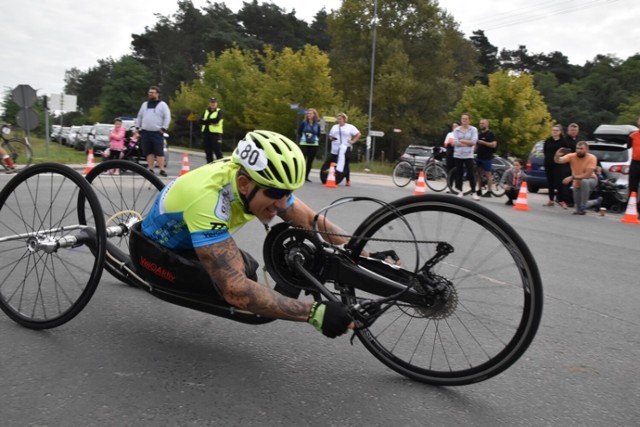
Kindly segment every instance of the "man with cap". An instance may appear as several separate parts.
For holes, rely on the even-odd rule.
[[[217,98],[211,97],[209,101],[209,105],[200,120],[203,144],[206,156],[207,163],[213,162],[215,153],[215,160],[223,158],[222,149],[222,144],[223,122],[224,116],[223,112],[218,106]]]

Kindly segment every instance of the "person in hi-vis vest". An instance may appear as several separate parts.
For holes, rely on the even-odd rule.
[[[205,111],[200,121],[201,127],[203,146],[205,151],[207,163],[213,162],[215,153],[215,160],[223,158],[222,149],[222,143],[223,123],[224,115],[222,110],[218,106],[217,98],[213,97],[209,101],[209,106]]]

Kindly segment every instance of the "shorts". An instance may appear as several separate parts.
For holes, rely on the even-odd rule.
[[[476,159],[476,165],[483,170],[487,172],[491,172],[492,170],[492,159]]]
[[[140,141],[140,145],[144,157],[152,154],[158,157],[164,157],[164,137],[162,132],[150,131],[143,131],[141,135]]]

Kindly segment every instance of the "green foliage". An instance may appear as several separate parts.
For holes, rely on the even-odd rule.
[[[500,71],[489,75],[489,85],[477,84],[466,88],[451,117],[455,120],[464,112],[470,112],[473,123],[477,123],[482,117],[490,120],[490,128],[496,133],[498,142],[497,152],[501,154],[507,153],[517,156],[526,156],[534,143],[548,136],[549,130],[552,123],[550,115],[540,93],[534,88],[532,75],[527,74],[517,74]]]
[[[151,79],[150,73],[145,66],[130,56],[125,56],[113,64],[112,71],[110,79],[106,82],[102,93],[100,105],[101,109],[101,122],[111,123],[115,117],[123,116],[136,117],[138,111],[142,102],[147,99],[145,95]]]
[[[408,142],[407,136],[418,134],[439,134],[442,124],[447,118],[446,112],[451,110],[465,86],[478,71],[476,60],[477,54],[469,41],[464,39],[452,17],[440,9],[437,2],[429,0],[419,0],[400,2],[389,0],[379,0],[376,32],[372,127],[390,134],[394,128],[402,129],[397,148],[399,152]],[[368,111],[369,97],[372,41],[373,37],[371,24],[374,12],[374,3],[364,0],[345,0],[338,12],[328,17],[328,29],[332,40],[331,61],[334,72],[335,87],[344,94],[345,99],[364,111]],[[389,150],[393,137],[380,141],[379,148]]]
[[[300,51],[285,49],[280,54],[268,47],[261,53],[250,51],[243,51],[237,48],[227,50],[217,57],[212,54],[205,65],[200,71],[201,79],[182,86],[171,103],[173,114],[186,115],[192,111],[200,117],[208,105],[209,96],[217,96],[225,115],[225,134],[231,134],[234,140],[240,139],[247,130],[265,128],[294,137],[300,115],[290,108],[291,104],[299,103],[301,107],[316,108],[320,114],[328,111],[333,114],[344,107],[331,85],[331,72],[327,55],[314,46],[307,45]]]

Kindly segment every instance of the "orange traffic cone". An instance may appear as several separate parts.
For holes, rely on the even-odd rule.
[[[629,199],[624,217],[619,221],[622,223],[636,224],[640,224],[640,221],[638,221],[637,202],[637,197],[636,192],[632,192]]]
[[[327,178],[325,183],[325,187],[328,188],[337,188],[335,176],[335,163],[331,162]]]
[[[183,155],[183,160],[182,167],[181,171],[179,175],[180,176],[184,175],[190,171],[188,155],[185,151]]]
[[[92,170],[95,165],[95,163],[93,149],[89,149],[88,152],[88,159],[86,167],[83,174],[86,175]]]
[[[514,206],[513,205],[513,209],[518,210],[529,211],[529,209],[527,199],[528,190],[527,189],[527,185],[526,181],[522,182],[516,202]]]
[[[426,193],[426,188],[424,171],[421,171],[419,175],[414,193],[414,195],[421,195]]]

